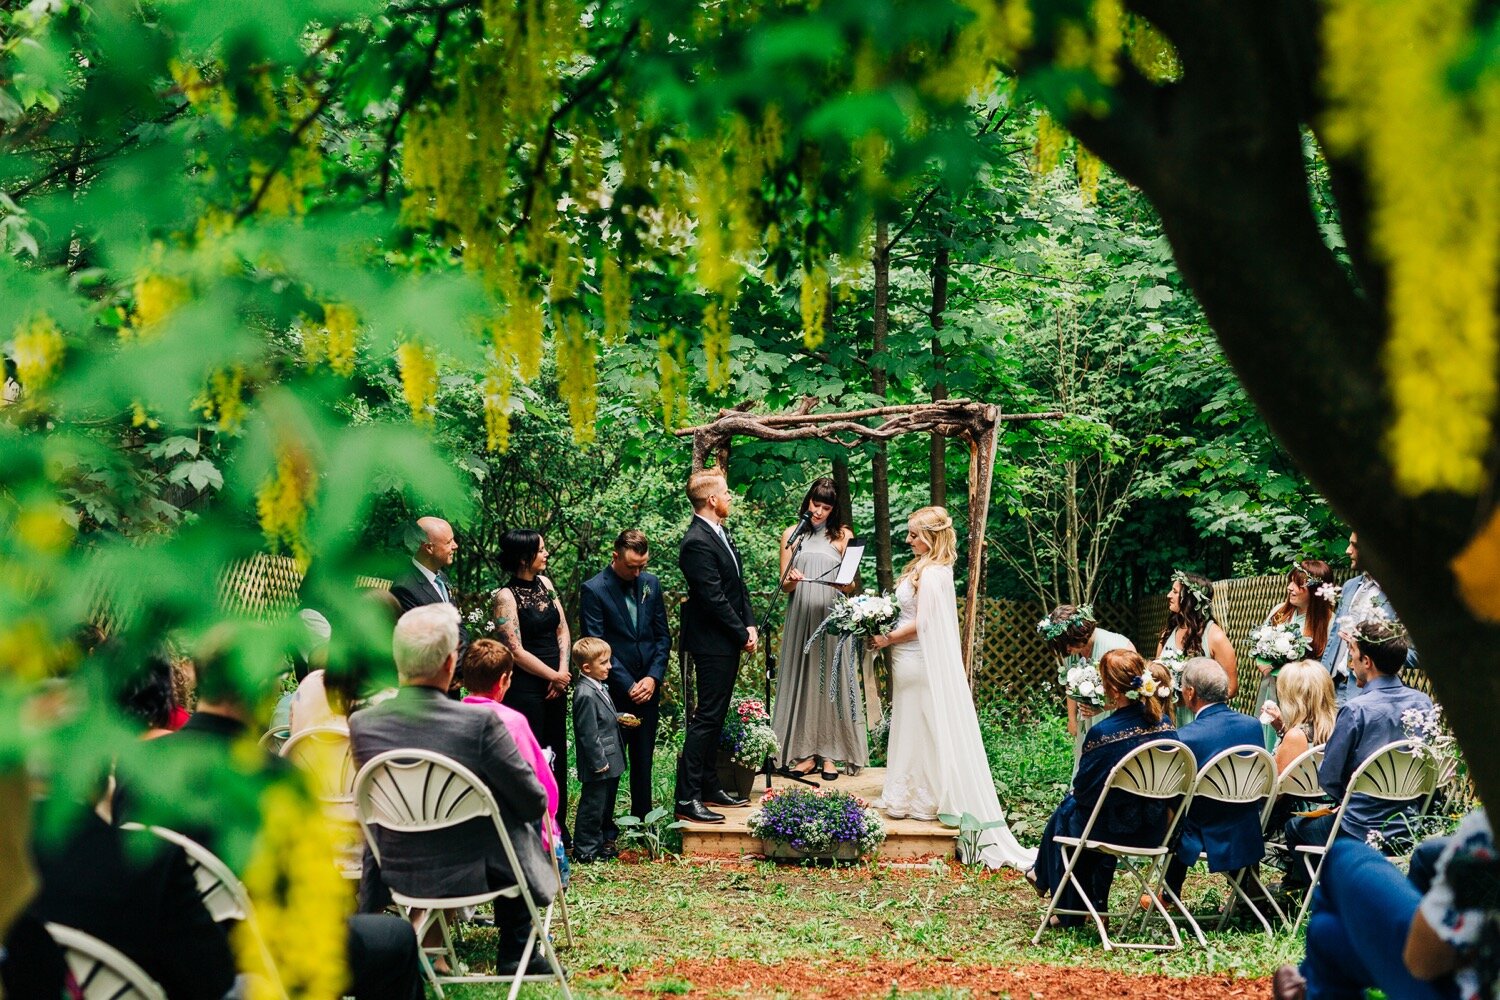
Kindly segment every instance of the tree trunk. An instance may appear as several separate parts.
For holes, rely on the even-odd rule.
[[[934,333],[930,345],[933,369],[932,401],[940,401],[949,397],[945,383],[945,354],[939,335],[944,326],[948,295],[950,247],[947,240],[949,233],[939,235],[932,266],[932,290],[931,323]],[[946,506],[946,437],[934,431],[930,440],[930,503],[937,506]]]
[[[841,524],[852,526],[853,519],[851,498],[850,475],[848,460],[842,454],[832,459],[832,475],[838,496],[838,505]]]
[[[889,320],[889,232],[886,222],[878,222],[873,253],[874,291],[871,372],[873,393],[883,404],[887,397],[887,374],[884,363]],[[872,462],[872,481],[874,507],[877,578],[880,589],[884,592],[894,589],[894,582],[889,485],[889,470],[887,444],[883,441],[876,444]]]

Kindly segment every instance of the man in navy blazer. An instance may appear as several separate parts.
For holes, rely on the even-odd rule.
[[[1179,826],[1175,855],[1168,867],[1166,879],[1173,891],[1179,893],[1187,870],[1206,852],[1210,872],[1232,872],[1259,863],[1265,853],[1260,814],[1264,803],[1233,805],[1206,801],[1193,804]],[[1228,674],[1218,662],[1206,657],[1194,657],[1186,662],[1182,676],[1182,703],[1197,714],[1195,720],[1179,729],[1177,738],[1192,750],[1200,769],[1221,752],[1239,746],[1264,747],[1263,731],[1258,720],[1228,707]]]
[[[609,566],[582,584],[580,595],[581,637],[597,637],[610,644],[613,664],[606,684],[617,712],[633,714],[642,722],[637,728],[622,728],[630,775],[631,815],[642,819],[652,809],[652,765],[659,720],[661,688],[670,657],[671,641],[664,599],[658,577],[644,570],[649,560],[649,541],[643,532],[629,528],[618,535]]]

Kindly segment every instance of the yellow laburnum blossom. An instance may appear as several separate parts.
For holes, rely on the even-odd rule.
[[[247,408],[243,398],[245,372],[242,365],[237,364],[215,372],[210,377],[207,404],[204,408],[205,417],[217,420],[223,430],[232,432],[238,428],[247,413]]]
[[[510,440],[510,426],[509,409],[512,393],[513,378],[509,364],[503,362],[492,366],[481,386],[486,427],[487,449],[504,453],[508,452]]]
[[[606,255],[601,264],[600,289],[603,308],[603,328],[605,344],[612,346],[623,342],[630,329],[631,292],[629,270],[613,257]]]
[[[337,303],[325,303],[323,331],[327,358],[331,368],[337,374],[347,377],[353,374],[357,355],[358,339],[358,320],[355,311],[349,306]]]
[[[729,385],[731,372],[731,330],[730,319],[731,305],[728,300],[718,297],[710,297],[704,307],[702,322],[703,326],[703,339],[706,362],[707,388],[711,392],[720,392]]]
[[[983,89],[995,74],[997,65],[1014,63],[1019,52],[1030,43],[1032,36],[1032,15],[1028,0],[962,0],[973,16],[959,31],[951,47],[945,49],[923,81],[923,88],[938,98],[955,101],[962,100]]]
[[[1080,192],[1084,204],[1092,206],[1097,200],[1101,171],[1101,161],[1080,144],[1076,151],[1076,169]]]
[[[348,983],[345,955],[350,894],[336,864],[334,840],[329,821],[317,804],[287,785],[271,785],[262,792],[260,803],[261,825],[243,880],[254,911],[234,929],[231,939],[242,971],[262,972],[268,959],[286,995],[304,1000],[337,1000]],[[250,978],[250,1000],[273,1000],[281,995],[272,978],[263,975]]]
[[[809,350],[815,350],[821,343],[825,334],[826,314],[829,300],[830,282],[827,270],[821,265],[814,265],[811,270],[804,268],[801,274],[800,307],[804,345]]]
[[[596,348],[583,315],[571,310],[563,313],[557,328],[556,348],[560,387],[567,403],[575,442],[582,444],[594,441],[597,400]]]
[[[275,469],[258,490],[256,504],[260,525],[272,551],[289,550],[300,565],[305,566],[310,560],[305,531],[308,512],[316,498],[317,476],[310,454],[299,443],[286,441],[278,449]]]
[[[1093,25],[1093,50],[1092,67],[1096,76],[1104,83],[1112,83],[1119,77],[1116,59],[1125,41],[1125,10],[1121,0],[1094,0],[1092,15]]]
[[[668,333],[658,337],[658,358],[660,397],[665,427],[672,428],[681,426],[687,421],[688,389],[686,378],[686,344],[681,336]]]
[[[1133,13],[1127,19],[1125,31],[1125,41],[1127,52],[1132,63],[1151,82],[1164,82],[1178,79],[1181,75],[1181,67],[1175,50],[1169,41],[1149,22]]]
[[[17,513],[11,530],[15,539],[38,553],[55,554],[66,548],[74,537],[74,528],[65,515],[64,509],[56,505],[42,503],[24,507]]]
[[[1033,161],[1033,169],[1039,176],[1051,173],[1059,164],[1064,149],[1069,140],[1069,133],[1048,113],[1044,111],[1037,116]]]
[[[121,337],[143,336],[185,302],[189,293],[189,285],[177,277],[148,273],[139,278],[133,287],[134,307],[131,317],[131,325],[121,329]]]
[[[47,628],[40,618],[33,616],[0,623],[0,673],[21,681],[33,681],[52,676],[73,660],[71,645],[54,643]]]
[[[1334,152],[1361,155],[1367,164],[1371,194],[1371,229],[1374,247],[1389,268],[1389,334],[1383,356],[1394,413],[1386,444],[1400,491],[1414,495],[1439,490],[1473,494],[1486,487],[1485,467],[1497,397],[1497,284],[1500,280],[1500,71],[1491,66],[1470,84],[1454,82],[1454,67],[1471,51],[1477,7],[1473,0],[1331,0],[1324,23],[1325,85],[1331,99],[1325,138]]]
[[[420,425],[431,426],[435,420],[431,408],[435,404],[438,388],[438,368],[435,354],[419,342],[408,340],[397,347],[397,357],[401,380],[403,396],[411,409],[414,422]]]
[[[66,342],[51,318],[44,314],[39,314],[17,328],[12,344],[11,355],[16,367],[18,379],[29,393],[40,391],[50,382],[61,362],[66,349]]]

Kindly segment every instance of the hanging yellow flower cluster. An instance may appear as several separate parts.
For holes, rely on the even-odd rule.
[[[311,561],[305,533],[308,511],[316,499],[317,475],[310,454],[295,440],[283,439],[278,448],[275,469],[258,490],[256,501],[258,517],[263,532],[272,551],[288,550],[303,568]]]
[[[688,389],[686,379],[686,345],[683,337],[668,332],[658,336],[658,366],[660,382],[660,396],[664,423],[669,429],[685,425],[688,414]]]
[[[1101,171],[1101,161],[1080,143],[1077,147],[1075,155],[1075,164],[1080,193],[1084,205],[1091,205],[1097,202],[1098,191]]]
[[[952,101],[963,100],[984,87],[994,76],[998,65],[1015,65],[1017,54],[1031,42],[1033,21],[1028,0],[961,0],[972,14],[972,19],[958,32],[950,50],[935,65],[922,82],[924,89],[937,98]]]
[[[55,676],[74,659],[68,647],[52,641],[46,625],[38,615],[0,623],[0,673],[22,681],[33,681]]]
[[[1033,170],[1039,175],[1049,174],[1057,167],[1070,138],[1069,133],[1045,110],[1038,114],[1036,125],[1036,135],[1033,151]]]
[[[60,365],[66,349],[66,342],[52,319],[45,314],[38,314],[17,328],[12,343],[11,354],[21,384],[30,395],[40,391],[48,384]]]
[[[801,273],[800,306],[804,345],[809,350],[815,350],[824,339],[826,317],[829,300],[830,281],[828,272],[822,264],[814,264],[810,270],[804,268]]]
[[[421,425],[430,427],[434,421],[432,409],[435,403],[438,389],[438,367],[435,353],[424,345],[413,340],[406,340],[397,347],[397,360],[401,381],[403,396],[411,410],[414,422]]]
[[[603,332],[605,344],[613,346],[623,342],[628,335],[631,321],[630,312],[630,276],[628,268],[612,256],[606,255],[600,263],[600,291],[603,314]]]
[[[342,303],[324,303],[322,324],[305,321],[300,326],[302,352],[305,363],[310,369],[325,359],[336,374],[347,377],[353,374],[358,348],[358,319],[354,309]]]
[[[1152,24],[1137,15],[1131,14],[1127,19],[1125,30],[1125,46],[1132,64],[1151,82],[1166,82],[1181,78],[1181,65],[1174,47]]]
[[[204,417],[211,420],[216,419],[222,430],[232,432],[240,426],[247,412],[247,407],[243,398],[245,369],[242,365],[236,364],[215,372],[211,375],[207,394],[201,406]]]
[[[304,1000],[337,1000],[348,984],[345,955],[350,894],[335,863],[334,839],[328,821],[317,804],[291,787],[279,783],[265,788],[260,799],[261,826],[243,880],[254,910],[233,932],[232,940],[241,970],[254,973],[271,964],[286,995]],[[250,978],[250,1000],[272,1000],[283,995],[271,977],[261,975]]]
[[[512,393],[512,383],[513,377],[510,366],[506,364],[495,364],[490,369],[481,386],[483,409],[486,424],[487,448],[505,453],[508,449],[510,433],[509,410]]]
[[[1325,22],[1326,84],[1332,105],[1326,123],[1326,139],[1333,152],[1363,155],[1370,177],[1373,243],[1389,268],[1389,335],[1384,359],[1395,416],[1386,441],[1399,489],[1412,495],[1439,490],[1473,494],[1486,487],[1484,464],[1489,447],[1497,393],[1497,277],[1500,273],[1500,72],[1491,67],[1469,84],[1455,82],[1455,66],[1470,51],[1479,6],[1472,0],[1332,0]]]
[[[556,350],[560,387],[567,402],[575,442],[586,444],[594,440],[597,397],[596,346],[587,328],[587,322],[581,313],[571,310],[562,311],[556,332]]]
[[[146,273],[137,279],[133,287],[134,307],[129,317],[129,323],[120,328],[119,335],[123,340],[138,339],[148,336],[153,329],[188,299],[190,288],[187,282],[177,277],[153,273]]]

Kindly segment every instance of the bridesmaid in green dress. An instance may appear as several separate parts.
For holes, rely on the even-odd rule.
[[[1238,692],[1237,657],[1226,633],[1212,618],[1213,584],[1205,577],[1176,569],[1172,576],[1172,585],[1168,595],[1169,619],[1159,638],[1155,659],[1161,660],[1164,653],[1175,652],[1181,660],[1203,655],[1212,658],[1224,667],[1229,679],[1228,695],[1231,702]],[[1191,711],[1179,706],[1175,713],[1178,727],[1194,720]]]
[[[1268,614],[1264,624],[1277,625],[1292,623],[1298,625],[1313,644],[1306,658],[1320,660],[1329,639],[1339,596],[1330,565],[1320,560],[1306,559],[1295,564],[1288,573],[1286,593],[1288,598]],[[1256,666],[1261,676],[1253,714],[1262,714],[1266,703],[1277,704],[1277,679],[1283,665],[1257,660]],[[1274,751],[1278,735],[1271,725],[1263,724],[1267,746]]]
[[[1058,606],[1038,624],[1038,630],[1050,648],[1063,662],[1063,672],[1077,665],[1085,658],[1097,665],[1105,653],[1120,649],[1136,651],[1130,639],[1123,635],[1098,627],[1090,605],[1063,604]],[[1089,729],[1109,714],[1109,710],[1080,704],[1070,697],[1067,702],[1069,732],[1074,738],[1074,761],[1076,766],[1084,739]]]

